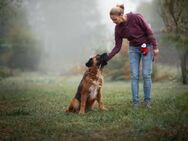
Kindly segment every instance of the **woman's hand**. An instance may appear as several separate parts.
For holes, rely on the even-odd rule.
[[[108,57],[107,53],[102,53],[104,54],[100,54],[102,55],[100,56],[102,61],[108,62],[106,61],[108,61]]]
[[[159,52],[159,49],[154,49],[153,52],[154,56],[154,60],[157,60]]]

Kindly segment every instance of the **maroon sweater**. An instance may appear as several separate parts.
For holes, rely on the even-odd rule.
[[[153,48],[156,49],[157,47],[156,39],[154,38],[153,33],[150,26],[149,25],[144,19],[142,15],[138,14],[136,14],[131,12],[127,14],[127,21],[115,26],[115,46],[112,50],[108,55],[108,58],[109,60],[120,51],[122,44],[123,38],[124,38],[128,39],[130,47],[131,46],[139,47],[144,43],[153,45]]]

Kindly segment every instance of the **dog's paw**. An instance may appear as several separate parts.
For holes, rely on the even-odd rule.
[[[103,111],[107,111],[108,109],[104,107],[99,108]]]
[[[69,113],[69,109],[67,109],[63,111],[66,113]]]
[[[84,115],[86,113],[84,112],[79,112],[79,115]]]
[[[79,111],[79,114],[85,114],[85,112],[83,111]]]

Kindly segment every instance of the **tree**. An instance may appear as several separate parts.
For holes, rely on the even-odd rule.
[[[29,70],[37,69],[37,65],[40,55],[40,49],[38,48],[36,43],[37,41],[34,36],[27,21],[23,5],[22,0],[1,0],[0,3],[0,33],[0,67],[7,67],[11,69],[16,68],[16,69]]]
[[[76,65],[81,63],[84,64],[87,59],[94,53],[95,49],[104,46],[102,41],[105,35],[105,28],[100,22],[100,15],[98,10],[96,1],[81,0],[77,1],[73,0],[58,0],[54,1],[50,0],[33,0],[29,2],[27,8],[29,9],[30,19],[33,21],[32,26],[36,29],[37,33],[40,37],[43,44],[42,49],[43,47],[44,53],[41,62],[42,70],[65,73],[72,65]]]
[[[188,1],[186,0],[159,0],[158,2],[160,9],[160,15],[164,21],[165,27],[163,30],[165,32],[169,34],[170,36],[171,41],[175,43],[177,48],[179,52],[180,60],[181,64],[181,68],[183,84],[188,84],[188,41],[187,37],[188,33],[188,13],[187,15]]]

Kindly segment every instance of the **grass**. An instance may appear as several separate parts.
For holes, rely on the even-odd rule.
[[[0,140],[7,141],[17,140],[20,141],[72,141],[108,141],[122,141],[126,140],[130,141],[134,140],[157,141],[177,141],[188,140],[188,87],[177,83],[178,82],[169,82],[169,81],[153,84],[152,109],[150,110],[144,108],[141,103],[139,108],[135,110],[132,109],[131,104],[131,99],[130,82],[125,82],[121,81],[115,82],[106,82],[103,89],[103,99],[108,111],[102,112],[97,107],[91,112],[86,113],[85,115],[71,114],[65,114],[64,111],[68,105],[71,99],[74,95],[81,78],[79,77],[41,76],[35,75],[24,75],[26,76],[10,77],[0,81]],[[143,101],[142,83],[140,85],[140,100]]]

